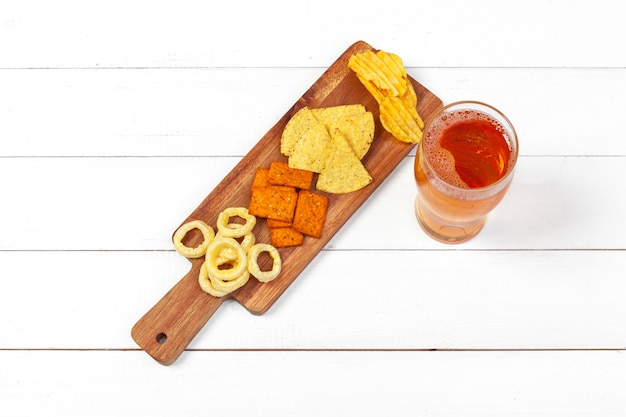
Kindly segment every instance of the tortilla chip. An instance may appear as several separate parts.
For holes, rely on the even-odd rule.
[[[325,163],[326,155],[326,149],[330,140],[329,133],[323,124],[317,123],[308,130],[293,146],[289,158],[288,163],[288,167],[320,173]]]
[[[328,197],[309,191],[299,191],[293,223],[293,228],[303,234],[317,238],[321,237],[327,209],[328,205]]]
[[[332,124],[339,118],[366,112],[365,107],[361,104],[352,104],[348,105],[341,105],[329,107],[317,108],[312,109],[311,111],[314,117],[321,123],[328,128]]]
[[[373,114],[367,111],[363,104],[348,104],[328,107],[314,108],[304,107],[296,113],[288,123],[281,139],[281,154],[288,156],[287,168],[298,171],[303,177],[301,183],[276,177],[271,166],[268,182],[274,185],[286,185],[309,190],[312,173],[319,173],[321,177],[321,187],[329,187],[324,191],[359,189],[371,182],[371,177],[361,163],[354,163],[354,157],[359,162],[369,150],[374,139],[375,125]],[[346,142],[353,152],[347,152],[339,142]],[[290,178],[293,173],[278,171],[278,175]],[[343,154],[335,155],[338,146],[343,149]],[[350,169],[341,177],[340,170],[346,168]],[[342,186],[337,184],[338,180],[344,181]],[[306,176],[302,171],[309,172],[310,178]],[[282,170],[287,170],[284,166],[276,166]],[[331,167],[326,168],[331,158]],[[341,139],[334,139],[337,135]],[[395,64],[390,60],[390,65]],[[345,157],[345,161],[340,160]],[[334,171],[332,175],[328,173]]]
[[[321,191],[338,194],[353,192],[362,188],[372,182],[372,178],[352,149],[347,139],[339,131],[333,136],[329,146],[328,157],[324,168],[320,174],[317,181],[316,188]]]
[[[311,111],[307,106],[301,109],[288,121],[282,134],[280,152],[285,156],[289,156],[294,145],[307,130],[313,126],[319,123]]]
[[[362,159],[368,151],[374,138],[375,126],[374,118],[372,112],[364,112],[354,115],[346,116],[338,119],[331,124],[329,129],[332,136],[338,130],[345,136],[358,158]]]

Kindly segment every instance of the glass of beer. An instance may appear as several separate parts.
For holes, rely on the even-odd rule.
[[[447,105],[427,122],[416,156],[414,170],[418,193],[415,205],[416,216],[421,227],[432,238],[445,243],[460,243],[470,240],[478,234],[485,224],[489,212],[502,200],[511,183],[518,155],[518,140],[514,128],[506,116],[492,106],[477,101],[463,101]]]

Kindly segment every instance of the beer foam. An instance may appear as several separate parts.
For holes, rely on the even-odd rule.
[[[427,157],[432,166],[437,166],[437,175],[444,181],[454,186],[461,188],[469,188],[467,184],[463,181],[457,172],[455,166],[455,159],[451,152],[442,148],[438,147],[427,153]]]
[[[499,122],[495,120],[492,116],[480,111],[469,109],[463,109],[444,114],[440,119],[433,121],[426,134],[424,141],[424,146],[423,150],[426,158],[437,175],[445,182],[453,186],[461,188],[471,188],[461,178],[456,170],[454,155],[449,151],[441,146],[439,139],[445,130],[460,123],[470,120],[481,120],[496,126],[498,130],[502,133],[506,141],[510,144],[510,138],[506,131]]]
[[[461,179],[455,167],[455,159],[452,153],[446,149],[442,148],[438,139],[443,131],[448,127],[459,121],[465,120],[469,116],[461,117],[453,117],[456,116],[464,116],[459,112],[448,115],[443,115],[441,119],[433,122],[428,131],[424,139],[424,146],[423,150],[426,158],[429,162],[432,168],[441,179],[447,183],[460,188],[469,188],[467,184]]]

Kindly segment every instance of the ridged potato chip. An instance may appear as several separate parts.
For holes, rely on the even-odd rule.
[[[418,143],[422,136],[423,122],[417,111],[417,96],[399,56],[388,52],[367,50],[350,57],[348,66],[356,73],[357,77],[378,103],[380,112],[380,118],[382,126],[397,139],[409,143]]]
[[[380,117],[381,123],[385,129],[391,133],[397,139],[409,143],[418,143],[422,137],[422,133],[423,123],[415,111],[414,115],[409,108],[397,97],[388,97],[380,103]],[[414,119],[416,115],[418,119]]]
[[[359,73],[356,73],[357,77],[361,83],[365,86],[368,91],[375,99],[378,102],[382,101],[385,97],[382,90],[377,87],[372,81],[368,80],[363,76]]]
[[[403,88],[405,84],[398,82],[396,75],[392,73],[379,56],[369,50],[352,56],[349,60],[349,67],[362,75],[366,79],[370,81],[381,90],[387,91],[389,94],[397,96],[403,93],[397,88]]]

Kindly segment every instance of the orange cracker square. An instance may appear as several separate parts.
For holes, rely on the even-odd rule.
[[[270,230],[270,238],[271,244],[277,248],[281,248],[291,246],[299,246],[303,244],[304,236],[303,234],[291,228],[274,228]]]
[[[328,197],[306,190],[301,190],[298,195],[298,199],[293,222],[293,228],[302,233],[317,238],[321,237],[328,204]]]
[[[313,172],[289,167],[287,162],[283,162],[275,161],[270,164],[268,182],[273,185],[278,185],[289,186],[301,189],[310,189],[313,177]]]
[[[249,206],[249,214],[264,218],[290,222],[292,221],[297,201],[297,193],[295,189],[288,187],[270,186],[258,187],[251,190],[251,198]]]
[[[268,228],[272,229],[273,228],[285,228],[290,227],[292,226],[292,222],[288,222],[271,219],[267,219],[266,223],[268,227]]]
[[[256,187],[261,187],[269,185],[268,182],[269,173],[269,169],[265,168],[257,168],[253,181],[250,192]]]

